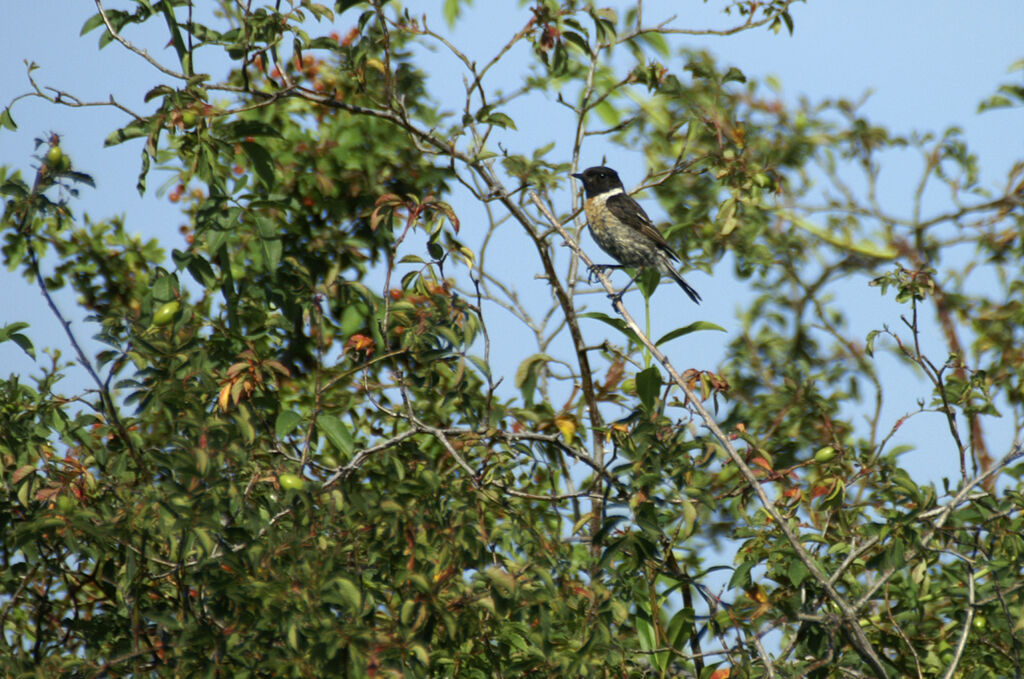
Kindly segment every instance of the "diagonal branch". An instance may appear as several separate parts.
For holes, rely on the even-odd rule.
[[[116,430],[120,439],[142,471],[144,467],[141,456],[134,443],[131,436],[120,417],[116,404],[109,388],[109,382],[102,380],[71,329],[71,323],[58,308],[51,294],[41,270],[39,259],[33,243],[33,235],[28,227],[34,212],[35,196],[41,195],[46,188],[52,185],[45,164],[37,172],[31,193],[26,201],[26,207],[22,213],[18,231],[24,235],[30,267],[48,307],[60,324],[73,348],[80,363],[97,386],[102,411]]]

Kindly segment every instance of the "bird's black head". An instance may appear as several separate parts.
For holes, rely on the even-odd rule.
[[[588,198],[617,188],[621,189],[623,185],[616,171],[608,167],[602,166],[589,167],[581,173],[571,175],[583,182],[585,193]]]

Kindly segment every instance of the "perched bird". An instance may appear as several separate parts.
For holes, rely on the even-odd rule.
[[[649,267],[672,277],[694,302],[699,303],[702,297],[676,271],[674,262],[679,262],[680,258],[672,249],[640,205],[627,194],[616,171],[605,166],[595,166],[571,176],[582,181],[586,197],[585,211],[591,232],[598,245],[609,255],[618,261],[618,265],[607,265],[598,268]],[[638,277],[634,277],[618,295],[619,298]]]

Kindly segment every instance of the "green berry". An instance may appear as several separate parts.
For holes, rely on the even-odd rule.
[[[289,473],[285,473],[278,476],[278,482],[281,488],[287,491],[294,490],[300,490],[305,486],[305,481],[297,475]]]
[[[175,300],[164,304],[155,312],[153,319],[153,325],[160,327],[165,326],[171,323],[181,307],[180,302]]]

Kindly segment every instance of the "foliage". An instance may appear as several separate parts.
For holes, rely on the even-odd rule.
[[[874,125],[847,100],[789,109],[768,89],[682,43],[692,29],[570,1],[539,0],[488,62],[473,61],[427,22],[392,2],[221,4],[216,15],[176,0],[99,10],[82,31],[155,68],[144,114],[111,101],[129,117],[106,141],[140,148],[140,192],[156,165],[176,173],[169,196],[189,219],[180,250],[141,240],[118,217],[95,222],[75,212],[75,199],[93,180],[60,150],[59,136],[41,138],[34,181],[2,168],[4,262],[33,282],[56,315],[53,292],[72,287],[105,349],[90,356],[68,329],[74,362],[53,355],[31,378],[13,373],[0,383],[0,646],[7,676],[678,676],[682,677],[1019,676],[1022,670],[1022,493],[1018,447],[993,451],[994,421],[1009,422],[1016,442],[1024,425],[1021,163],[998,191],[980,184],[977,162],[961,133],[899,135]],[[729,336],[722,366],[683,366],[686,343],[720,329],[698,320],[653,342],[620,301],[612,314],[585,309],[587,256],[575,245],[583,224],[561,192],[590,137],[643,151],[651,174],[644,180],[672,219],[666,235],[693,266],[708,270],[728,256],[755,295]],[[948,443],[928,455],[957,455],[962,473],[941,489],[911,479],[892,440],[908,418],[941,421]],[[552,93],[578,130],[568,149],[524,137],[512,112],[518,102]],[[884,209],[875,197],[887,151],[911,148],[925,160],[909,216]],[[839,300],[852,291],[901,308],[904,325],[854,337]],[[440,105],[418,60],[424,46],[449,52],[467,82],[464,101]],[[792,28],[790,0],[727,4],[738,23],[716,32]],[[888,424],[882,408],[892,362],[927,381],[916,409]],[[138,24],[162,25],[177,61],[169,66],[124,37]],[[516,357],[492,357],[492,336],[511,317],[535,343]],[[511,229],[535,256],[509,270],[496,240]],[[36,338],[24,323],[6,319],[0,335],[35,357]],[[532,61],[518,83],[497,83],[497,72],[525,45]],[[77,369],[89,373],[91,388],[64,394],[59,381]],[[922,196],[942,187],[951,209],[926,216]],[[535,272],[548,286],[541,302],[519,294]],[[986,107],[1010,106],[1019,89],[1005,84]],[[229,65],[226,77],[200,70],[214,51]],[[444,2],[448,24],[463,21],[466,2]],[[28,96],[79,104],[32,82]],[[929,355],[920,337],[938,326],[942,349]],[[15,128],[19,96],[5,109],[0,125]],[[504,359],[519,363],[514,379],[499,374]],[[328,22],[350,27],[344,35],[323,32]]]

